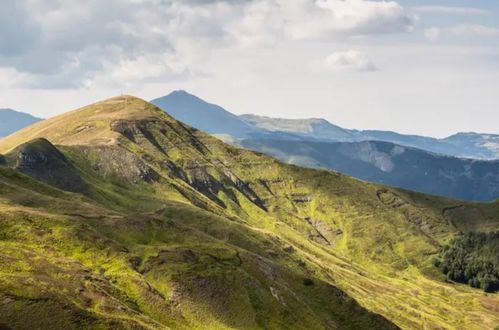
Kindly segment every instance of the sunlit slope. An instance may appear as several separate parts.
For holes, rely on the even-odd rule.
[[[17,132],[13,135],[0,140],[0,153],[4,153],[23,143],[39,137],[46,138],[55,144],[74,145],[105,145],[115,143],[119,135],[110,129],[110,124],[118,119],[141,120],[149,118],[154,118],[160,115],[162,111],[147,103],[139,99],[132,97],[122,96],[110,99],[45,120],[23,129]]]
[[[105,237],[100,247],[86,248],[87,256],[72,252],[67,258],[80,263],[104,276],[127,274],[146,278],[152,289],[161,293],[166,301],[182,310],[179,315],[140,308],[141,317],[170,326],[195,326],[195,319],[206,318],[212,327],[223,326],[243,328],[280,327],[289,323],[299,329],[304,323],[313,328],[342,328],[370,324],[383,324],[383,320],[348,305],[344,310],[338,307],[346,296],[329,292],[328,285],[339,288],[371,311],[382,315],[402,328],[492,329],[499,324],[499,295],[484,293],[464,286],[445,283],[431,261],[441,245],[450,240],[460,231],[493,231],[499,228],[499,204],[465,203],[364,183],[334,172],[313,170],[282,164],[269,157],[233,147],[180,123],[148,103],[132,97],[117,97],[34,125],[0,142],[0,150],[5,154],[4,165],[65,190],[69,190],[36,174],[54,171],[46,160],[54,157],[35,157],[29,150],[51,150],[48,140],[57,145],[72,172],[80,177],[85,189],[73,189],[69,199],[82,199],[99,214],[83,211],[77,214],[58,199],[35,206],[18,201],[22,196],[5,200],[5,212],[23,205],[21,212],[49,212],[90,227],[92,232]],[[138,257],[130,268],[123,269],[111,263],[92,264],[93,253],[102,253],[108,243],[119,244]],[[124,281],[118,287],[139,305],[148,298]],[[177,295],[171,287],[174,279],[187,280],[173,285],[190,293]],[[10,244],[16,252],[24,238],[15,236]],[[243,277],[234,246],[245,264]],[[267,263],[277,266],[278,272],[268,271]],[[107,321],[118,316],[114,312],[105,317]],[[191,230],[197,235],[183,237]],[[246,263],[241,255],[254,260]],[[175,262],[182,263],[180,274]],[[91,310],[101,311],[97,303]],[[189,229],[174,229],[186,225]]]

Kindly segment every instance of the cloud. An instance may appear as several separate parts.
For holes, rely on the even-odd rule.
[[[23,5],[23,2],[17,1],[7,1],[6,3],[2,3],[2,7],[0,11],[0,55],[9,57],[16,56],[25,52],[32,48],[40,36],[41,31],[38,25],[29,15]]]
[[[495,28],[488,27],[483,25],[463,24],[454,26],[441,28],[434,27],[432,28],[427,28],[424,33],[426,38],[432,42],[443,41],[476,41],[476,38],[494,38],[499,37],[499,29]]]
[[[240,19],[234,21],[234,24],[227,29],[237,42],[240,45],[244,47],[259,46],[273,46],[277,41],[283,37],[284,19],[280,13],[278,4],[272,1],[253,1],[245,7]]]
[[[419,13],[436,14],[460,15],[477,15],[482,16],[491,14],[491,11],[483,9],[471,7],[466,7],[444,6],[419,6],[412,8],[412,10]]]
[[[315,1],[297,0],[293,1],[280,2],[288,24],[287,28],[290,35],[295,39],[314,38],[330,38],[340,35],[352,36],[395,33],[407,32],[413,29],[417,18],[408,14],[402,6],[393,1],[387,1],[343,0],[319,0]]]
[[[153,80],[183,79],[189,75],[204,74],[201,68],[214,51],[222,49],[255,48],[273,46],[280,42],[299,39],[320,39],[331,41],[344,38],[411,31],[415,23],[415,18],[406,12],[404,8],[395,1],[349,0],[171,0],[87,0],[28,0],[24,1],[7,1],[0,13],[0,68],[11,69],[2,71],[20,74],[23,78],[18,83],[26,82],[26,88],[85,88],[97,81],[111,83],[113,77],[125,86]]]
[[[324,61],[324,66],[327,70],[338,71],[373,71],[378,70],[374,64],[369,57],[368,54],[360,51],[352,50],[345,51],[335,52],[329,55]]]

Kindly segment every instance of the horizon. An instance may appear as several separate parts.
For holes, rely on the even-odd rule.
[[[455,135],[462,134],[498,135],[499,133],[482,132],[472,131],[458,131],[448,135],[440,136],[427,135],[415,133],[411,133],[388,129],[382,129],[373,128],[359,129],[355,127],[344,127],[325,118],[315,117],[273,117],[270,115],[261,115],[253,113],[236,113],[226,108],[222,105],[205,99],[202,97],[183,89],[175,89],[164,95],[148,99],[132,94],[118,94],[102,98],[98,100],[92,101],[89,103],[74,107],[48,117],[40,117],[33,113],[7,107],[0,107],[0,110],[9,110],[33,116],[42,120],[50,119],[59,115],[82,108],[86,106],[116,97],[123,96],[137,97],[147,102],[151,101],[154,99],[164,97],[176,92],[184,92],[191,96],[201,99],[204,102],[218,106],[232,114],[238,116],[249,115],[253,115],[275,119],[304,120],[325,120],[330,124],[338,126],[344,129],[356,131],[379,131],[402,134],[402,135],[427,137],[439,139],[444,139]]]
[[[148,100],[164,95],[167,90],[184,89],[237,115],[246,113],[281,118],[323,118],[338,126],[363,130],[382,130],[441,138],[461,132],[485,132],[498,135],[499,97],[494,88],[499,84],[499,4],[494,1],[405,0],[393,1],[359,0],[301,0],[294,2],[275,0],[232,1],[220,0],[179,2],[172,0],[157,2],[142,0],[131,3],[120,0],[83,4],[76,1],[57,2],[45,1],[7,3],[2,13],[0,36],[0,106],[46,118],[104,99],[110,95],[129,94]]]

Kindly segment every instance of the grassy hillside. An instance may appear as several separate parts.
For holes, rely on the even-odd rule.
[[[385,142],[375,141],[353,142],[322,142],[274,140],[268,139],[248,139],[237,142],[242,146],[249,149],[266,153],[286,162],[302,166],[332,169],[363,180],[389,185],[426,193],[460,199],[480,201],[491,201],[499,198],[499,160],[493,161],[485,161],[444,156],[421,150]]]
[[[491,232],[499,229],[499,203],[481,204],[458,202],[361,182],[334,172],[308,169],[283,164],[264,155],[235,148],[177,121],[152,105],[134,97],[122,96],[92,105],[34,125],[0,141],[0,152],[6,156],[0,174],[0,272],[0,322],[14,328],[27,328],[36,320],[48,324],[57,318],[57,328],[205,328],[388,329],[396,326],[407,329],[492,329],[499,324],[499,295],[485,293],[461,284],[445,283],[445,277],[432,263],[442,246],[450,242],[461,232]],[[78,177],[81,184],[70,189],[60,179],[60,174],[54,164],[64,164],[64,173]]]

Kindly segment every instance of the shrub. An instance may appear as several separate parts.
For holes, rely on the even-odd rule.
[[[448,280],[467,284],[476,288],[480,288],[486,292],[492,292],[499,291],[499,232],[493,233],[469,233],[458,237],[450,244],[441,248],[439,255],[433,262],[434,266],[440,269],[446,276]]]

